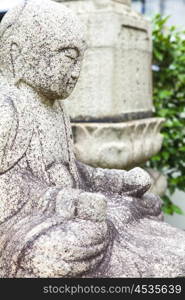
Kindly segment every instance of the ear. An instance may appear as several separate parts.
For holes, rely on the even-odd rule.
[[[15,79],[15,83],[17,83],[22,77],[22,59],[21,51],[19,46],[16,42],[12,42],[11,44],[10,51],[11,60],[12,72]]]

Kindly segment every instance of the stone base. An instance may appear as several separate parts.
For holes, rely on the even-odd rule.
[[[161,147],[163,138],[160,132],[161,127],[165,119],[157,118],[147,118],[149,119],[135,120],[126,122],[114,123],[72,123],[73,133],[74,134],[75,150],[78,160],[95,167],[110,168],[123,169],[127,169],[145,162],[158,152]]]

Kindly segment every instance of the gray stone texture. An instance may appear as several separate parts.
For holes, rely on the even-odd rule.
[[[162,222],[161,203],[159,198],[147,192],[152,184],[150,178],[144,170],[136,168],[128,172],[120,170],[95,169],[77,161],[74,155],[70,123],[62,102],[72,91],[78,78],[85,47],[82,27],[75,16],[65,7],[49,0],[30,0],[10,11],[3,20],[0,27],[0,104],[1,108],[0,129],[0,277],[110,277],[175,277],[185,275],[185,233]]]
[[[147,161],[154,155],[158,153],[162,145],[163,137],[159,132],[164,121],[162,118],[147,118],[140,120],[134,120],[126,122],[104,123],[91,122],[85,123],[72,123],[76,157],[82,162],[90,165],[94,167],[125,169],[129,169]]]
[[[78,14],[79,17],[87,29],[86,36],[88,48],[85,54],[81,74],[75,90],[65,103],[68,112],[73,122],[72,127],[74,138],[75,152],[79,160],[94,167],[101,167],[123,169],[129,169],[134,166],[138,166],[149,159],[161,149],[163,139],[160,130],[164,120],[160,118],[153,118],[152,88],[151,77],[151,65],[152,49],[150,24],[146,21],[144,17],[135,12],[130,6],[130,1],[96,0],[88,0],[68,1],[62,0],[61,2]],[[89,143],[91,146],[89,150]]]
[[[151,60],[152,50],[151,31],[150,24],[140,15],[133,10],[128,5],[123,5],[122,1],[102,0],[88,0],[80,1],[64,1],[64,4],[76,12],[83,23],[87,26],[86,36],[88,47],[84,57],[82,70],[77,87],[66,103],[67,109],[73,121],[91,121],[106,120],[111,118],[125,121],[125,114],[136,113],[145,113],[153,111],[152,94],[151,69]]]

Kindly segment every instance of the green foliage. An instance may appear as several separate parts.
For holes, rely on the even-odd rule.
[[[176,30],[175,26],[169,27],[166,24],[168,18],[164,18],[158,15],[154,18],[153,27],[153,61],[154,69],[153,73],[154,89],[154,97],[155,115],[166,119],[163,129],[164,140],[162,149],[159,154],[152,158],[148,165],[161,171],[168,177],[168,193],[163,197],[164,205],[163,209],[165,213],[170,214],[176,213],[181,214],[183,213],[181,209],[174,205],[170,199],[172,194],[178,189],[185,192],[185,37],[185,32]]]

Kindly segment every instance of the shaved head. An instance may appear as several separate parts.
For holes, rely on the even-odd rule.
[[[85,49],[84,30],[77,17],[67,8],[63,5],[50,0],[27,0],[16,6],[7,13],[3,19],[0,26],[0,67],[2,72],[6,71],[13,74],[17,81],[23,80],[30,85],[36,87],[42,94],[45,90],[49,97],[60,98],[67,98],[76,83],[70,79],[71,73],[76,74],[72,77],[79,77],[80,64]]]

